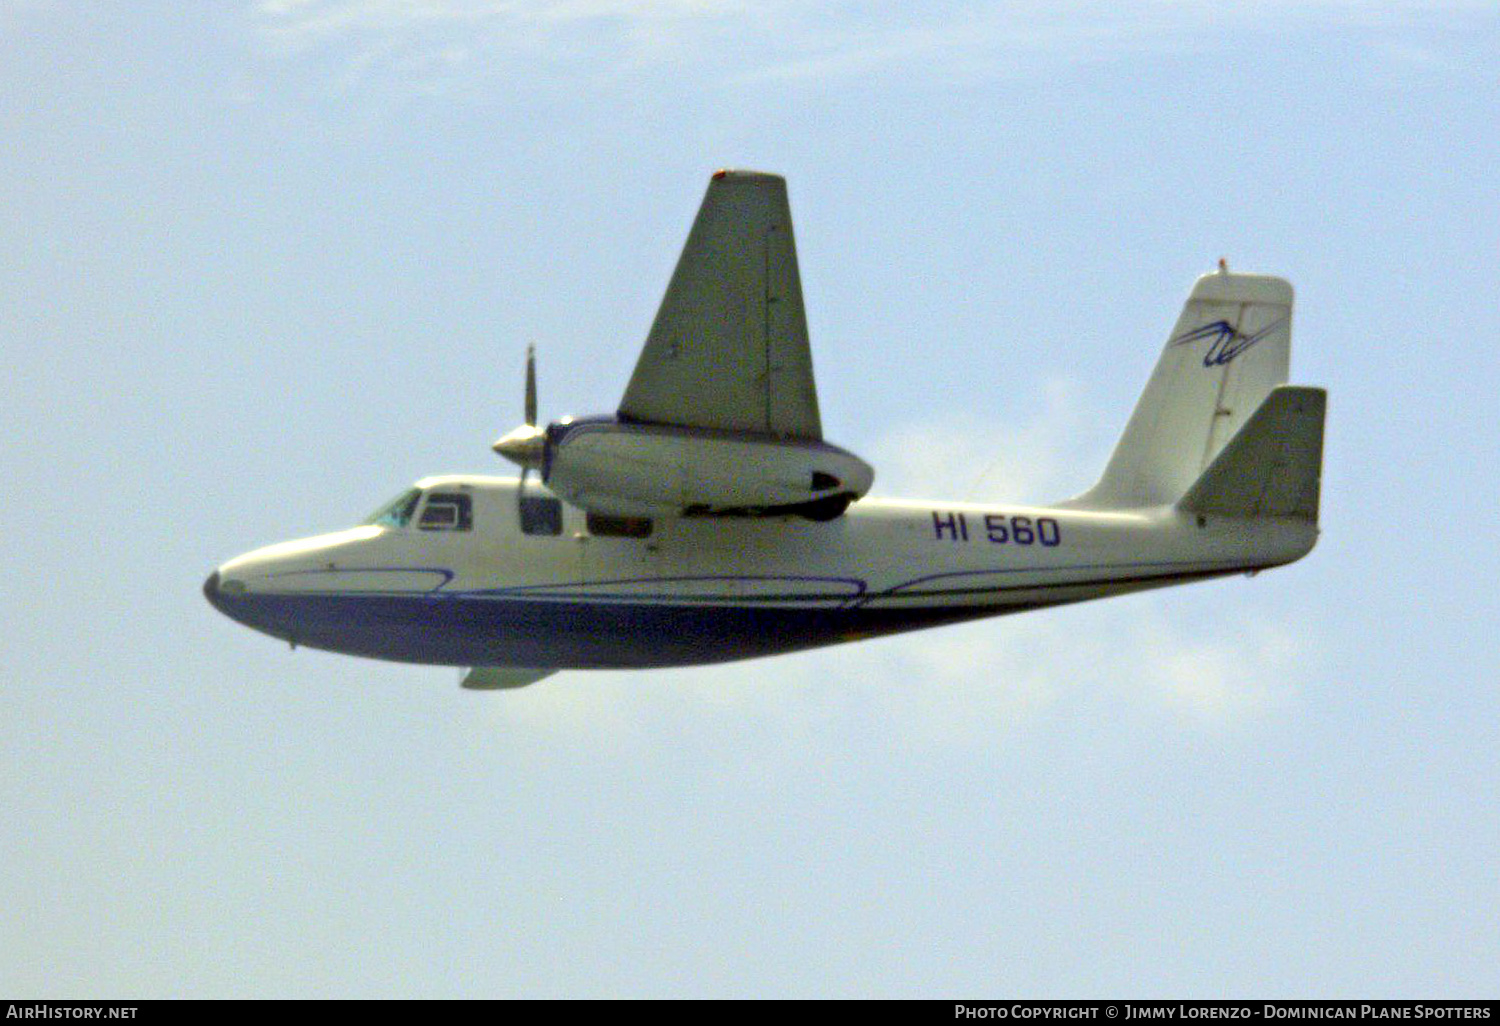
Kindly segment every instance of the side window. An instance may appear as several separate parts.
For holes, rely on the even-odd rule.
[[[585,516],[589,534],[605,537],[647,538],[652,533],[653,521],[649,518],[609,516],[590,512]]]
[[[470,531],[472,527],[472,508],[470,496],[456,493],[432,493],[428,498],[418,525],[420,529],[430,531]]]
[[[519,505],[522,532],[528,535],[559,535],[562,530],[562,505],[559,499],[542,496],[522,496]]]

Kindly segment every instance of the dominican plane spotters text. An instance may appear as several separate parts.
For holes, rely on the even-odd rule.
[[[774,174],[725,170],[714,174],[617,412],[537,426],[534,357],[528,353],[524,423],[492,446],[523,469],[519,479],[451,475],[422,479],[354,529],[261,548],[220,565],[204,585],[209,601],[231,618],[292,644],[396,661],[468,667],[467,688],[518,687],[564,669],[684,666],[748,658],[1274,567],[1298,560],[1316,544],[1325,392],[1287,384],[1293,290],[1283,279],[1218,271],[1198,279],[1103,475],[1089,492],[1046,508],[866,498],[875,474],[864,459],[823,439],[785,181]]]

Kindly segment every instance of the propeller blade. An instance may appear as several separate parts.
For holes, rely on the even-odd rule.
[[[537,414],[537,390],[536,383],[535,350],[534,344],[528,344],[525,386],[525,404],[524,408],[525,422],[528,426],[535,426]]]
[[[518,513],[524,508],[527,484],[531,471],[542,467],[546,451],[546,437],[544,431],[536,427],[537,411],[537,395],[534,345],[528,345],[527,352],[524,404],[525,423],[494,442],[491,447],[496,453],[518,465],[522,471],[516,490]]]
[[[494,451],[525,469],[539,468],[543,461],[545,449],[545,432],[536,426],[537,412],[537,394],[534,345],[528,345],[526,370],[524,404],[525,423],[491,444]]]

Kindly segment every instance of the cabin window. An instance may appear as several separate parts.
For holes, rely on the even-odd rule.
[[[456,531],[463,532],[472,530],[472,508],[470,496],[456,493],[431,493],[428,498],[418,525],[420,529],[428,531]]]
[[[562,503],[559,499],[543,496],[522,496],[519,501],[520,522],[523,533],[530,535],[559,535],[562,530]]]
[[[596,536],[636,538],[646,538],[652,533],[653,521],[649,518],[611,516],[592,512],[587,514],[586,521],[589,533]]]
[[[413,488],[404,492],[395,499],[380,508],[366,520],[367,524],[399,528],[403,528],[408,525],[422,496],[420,490]]]

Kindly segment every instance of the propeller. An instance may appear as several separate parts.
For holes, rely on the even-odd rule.
[[[545,431],[536,427],[537,409],[537,397],[535,355],[535,345],[528,345],[524,397],[524,423],[500,438],[492,446],[493,451],[521,467],[522,473],[517,492],[519,506],[527,479],[531,470],[541,468],[545,452]]]
[[[537,413],[537,395],[535,357],[535,344],[528,344],[525,387],[524,409],[525,423],[529,426],[535,426]]]

